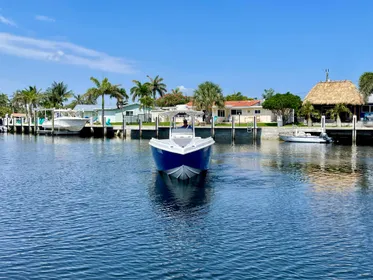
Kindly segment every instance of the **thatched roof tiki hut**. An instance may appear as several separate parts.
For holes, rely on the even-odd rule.
[[[349,108],[351,112],[359,118],[360,116],[361,107],[364,103],[364,100],[362,96],[359,92],[356,86],[350,81],[344,80],[346,81],[332,81],[320,82],[315,85],[310,91],[305,98],[304,102],[308,101],[322,114],[328,116],[327,111],[334,107],[337,104],[345,104]],[[346,113],[341,116],[342,121],[347,121],[350,119],[349,115]]]

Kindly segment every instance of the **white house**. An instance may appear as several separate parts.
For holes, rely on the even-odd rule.
[[[240,122],[245,123],[253,122],[255,115],[257,118],[257,122],[276,122],[276,116],[269,110],[263,109],[261,100],[246,100],[244,101],[225,101],[224,108],[220,109],[216,106],[212,106],[212,116],[215,117],[217,123],[226,122],[231,122],[233,117],[236,123]],[[190,108],[192,105],[192,101],[187,104]]]
[[[117,123],[123,121],[122,115],[124,115],[126,122],[138,122],[139,118],[140,120],[145,121],[150,118],[150,109],[146,111],[140,108],[140,104],[135,103],[133,104],[129,104],[122,107],[124,108],[119,109],[116,107],[105,107],[105,117],[106,121],[110,121],[110,123]],[[93,117],[93,121],[101,122],[102,112],[102,108],[98,105],[77,105],[74,110],[82,111],[84,116],[85,117],[89,118]]]

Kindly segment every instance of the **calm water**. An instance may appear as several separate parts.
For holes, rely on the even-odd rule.
[[[206,176],[184,185],[169,181],[156,174],[147,141],[38,137],[0,135],[0,279],[9,279],[217,279],[373,279],[373,147],[362,147],[266,142],[256,146],[246,145],[234,146],[217,144],[214,148],[211,169]]]

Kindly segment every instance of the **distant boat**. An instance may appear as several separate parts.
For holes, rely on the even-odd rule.
[[[286,134],[280,134],[279,136],[281,140],[288,142],[308,143],[329,143],[333,142],[332,138],[328,136],[325,132],[320,133],[320,135],[318,136],[311,135],[310,133],[301,132],[296,129],[293,133],[292,135]]]
[[[77,111],[72,110],[68,109],[57,109],[59,110],[54,110],[54,129],[56,133],[56,134],[61,133],[61,134],[66,133],[79,133],[83,128],[89,119],[85,118],[79,117],[79,112]],[[42,123],[42,127],[47,131],[51,130],[52,128],[52,120],[47,120]]]
[[[373,115],[371,114],[365,114],[364,118],[363,119],[363,125],[366,127],[373,127]]]
[[[211,153],[211,146],[216,142],[210,137],[206,138],[196,137],[195,135],[194,120],[196,116],[202,116],[204,112],[185,109],[166,112],[162,114],[168,116],[172,120],[170,126],[169,139],[165,139],[163,140],[152,138],[149,143],[158,170],[178,179],[185,180],[199,174],[209,168]],[[190,116],[192,120],[192,126],[185,128],[175,128],[175,117],[177,116],[185,117]]]

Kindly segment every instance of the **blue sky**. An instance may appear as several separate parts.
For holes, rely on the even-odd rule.
[[[146,75],[163,77],[170,90],[181,85],[190,96],[198,84],[207,80],[220,84],[226,96],[236,90],[250,97],[260,97],[264,89],[273,88],[278,92],[290,91],[303,97],[316,82],[325,79],[324,68],[330,68],[330,78],[334,80],[352,80],[355,84],[363,72],[373,70],[373,38],[371,34],[373,1],[316,0],[310,1],[240,1],[198,0],[181,1],[132,1],[108,0],[104,1],[70,0],[59,1],[41,0],[0,1],[0,91],[11,94],[17,89],[32,85],[45,89],[54,81],[65,81],[76,94],[83,93],[91,84],[89,76],[101,78],[107,76],[114,83],[120,84],[128,90],[133,79],[146,81]]]

